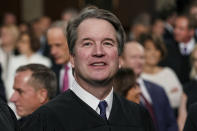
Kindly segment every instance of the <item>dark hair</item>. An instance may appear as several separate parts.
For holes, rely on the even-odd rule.
[[[32,70],[32,73],[31,77],[28,82],[30,84],[36,89],[43,88],[47,90],[48,94],[48,98],[51,99],[54,97],[55,97],[57,88],[57,79],[55,73],[49,68],[41,64],[27,64],[29,65],[24,65],[19,67],[16,71],[16,73],[30,70],[31,72]]]
[[[127,94],[130,89],[135,87],[136,83],[137,85],[136,80],[137,78],[133,70],[129,68],[120,68],[115,75],[113,81],[113,85],[115,92],[116,92],[121,95],[125,97],[126,97]]]
[[[77,29],[80,24],[81,23],[85,20],[90,18],[94,18],[101,19],[105,20],[112,24],[115,29],[117,33],[118,48],[119,54],[120,55],[121,55],[124,43],[125,43],[125,33],[123,28],[119,20],[118,19],[115,15],[108,11],[103,9],[99,9],[95,7],[88,7],[84,9],[83,9],[79,15],[68,23],[67,30],[67,38],[68,42],[69,50],[72,55],[74,54],[74,50],[73,49],[78,36],[77,33]]]
[[[165,58],[167,54],[167,50],[164,41],[163,43],[163,39],[157,36],[150,34],[142,34],[139,39],[138,42],[141,44],[145,47],[145,43],[149,40],[152,41],[153,44],[155,48],[161,52],[161,60]]]
[[[40,48],[40,43],[38,39],[34,36],[32,32],[21,32],[19,36],[18,41],[20,41],[22,36],[27,35],[29,37],[30,43],[30,47],[33,52],[37,52]]]

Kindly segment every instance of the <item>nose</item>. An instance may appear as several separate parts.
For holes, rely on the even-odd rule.
[[[105,53],[104,54],[105,50],[104,52],[104,47],[100,44],[95,44],[93,52],[93,56],[98,57],[103,57]]]
[[[10,99],[11,102],[15,103],[17,101],[18,97],[17,92],[16,94],[16,90],[12,95]]]

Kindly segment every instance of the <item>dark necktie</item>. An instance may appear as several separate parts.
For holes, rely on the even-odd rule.
[[[143,94],[141,94],[141,97],[144,103],[144,105],[148,111],[152,119],[156,129],[157,129],[157,123],[154,111],[152,105],[153,104],[150,104],[146,98],[145,98]]]
[[[63,81],[63,85],[62,92],[66,91],[69,87],[68,74],[69,67],[66,65],[65,67],[65,71]]]
[[[183,50],[184,53],[182,54],[187,55],[187,49],[188,48],[184,47],[184,52]]]
[[[105,101],[100,101],[98,106],[100,110],[100,116],[105,120],[107,120],[106,113],[107,102],[104,100]]]

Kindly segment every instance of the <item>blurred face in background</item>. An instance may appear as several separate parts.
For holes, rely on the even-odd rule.
[[[145,63],[150,66],[156,66],[159,62],[161,58],[161,54],[160,50],[157,49],[154,44],[153,41],[149,40],[147,40],[147,42],[146,40],[144,44],[145,54]]]
[[[57,28],[52,28],[48,30],[47,35],[48,44],[50,47],[50,52],[54,59],[56,64],[66,64],[69,60],[69,51],[67,41],[62,30],[63,29]]]
[[[30,39],[28,35],[26,34],[22,34],[24,35],[21,35],[17,43],[17,48],[21,54],[27,54],[28,52],[32,52],[31,50],[30,43],[31,45],[30,40]]]
[[[158,19],[159,20],[156,20],[152,27],[152,30],[153,34],[158,35],[156,36],[161,36],[161,38],[164,32],[164,22],[162,20]]]
[[[141,89],[140,88],[138,84],[136,84],[135,87],[129,88],[131,89],[127,92],[126,99],[127,99],[134,102],[139,104],[140,102]]]
[[[125,67],[127,67],[133,69],[133,70],[138,77],[142,72],[144,67],[145,60],[144,57],[144,50],[143,48],[139,43],[135,42],[131,42],[126,44],[125,43],[124,50],[124,51],[121,57],[120,58],[120,66]]]
[[[8,25],[10,26],[3,26],[1,30],[1,34],[2,44],[6,46],[10,46],[8,45],[13,46],[14,46],[15,43],[18,37],[19,33],[18,28],[17,27],[13,25]]]
[[[197,6],[196,5],[192,7],[191,6],[189,13],[194,16],[197,21]]]
[[[49,17],[45,16],[43,16],[40,20],[39,22],[40,26],[41,29],[44,34],[45,32],[49,27],[51,24],[51,19]]]
[[[12,25],[16,24],[16,16],[14,14],[10,13],[6,13],[4,16],[4,20],[3,20],[5,25]]]
[[[189,41],[193,36],[194,35],[194,31],[193,29],[189,29],[188,25],[189,23],[188,19],[185,17],[178,17],[175,22],[174,35],[175,40],[178,42],[185,42],[185,43]]]

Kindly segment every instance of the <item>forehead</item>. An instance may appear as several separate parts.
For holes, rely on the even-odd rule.
[[[144,50],[142,46],[137,43],[133,42],[125,44],[124,50],[124,54],[137,55],[137,54],[142,55],[144,54]]]
[[[47,37],[50,38],[64,37],[65,37],[62,29],[57,27],[56,27],[49,29],[47,32]]]
[[[183,25],[183,26],[187,26],[188,24],[188,19],[185,17],[178,17],[176,20],[176,24]]]
[[[82,22],[78,27],[77,32],[78,30],[78,38],[85,37],[99,38],[100,37],[108,37],[115,38],[116,32],[116,31],[112,24],[107,21],[102,19],[93,18],[89,18],[83,21]]]
[[[23,81],[24,83],[28,82],[28,81],[30,78],[32,74],[32,71],[28,70],[27,71],[17,72],[15,76],[15,81],[19,82],[20,80],[21,84]]]
[[[62,29],[56,27],[54,28],[49,29],[47,33],[47,37],[49,44],[52,43],[56,42],[60,41],[58,42],[65,40],[66,40],[63,32]]]

